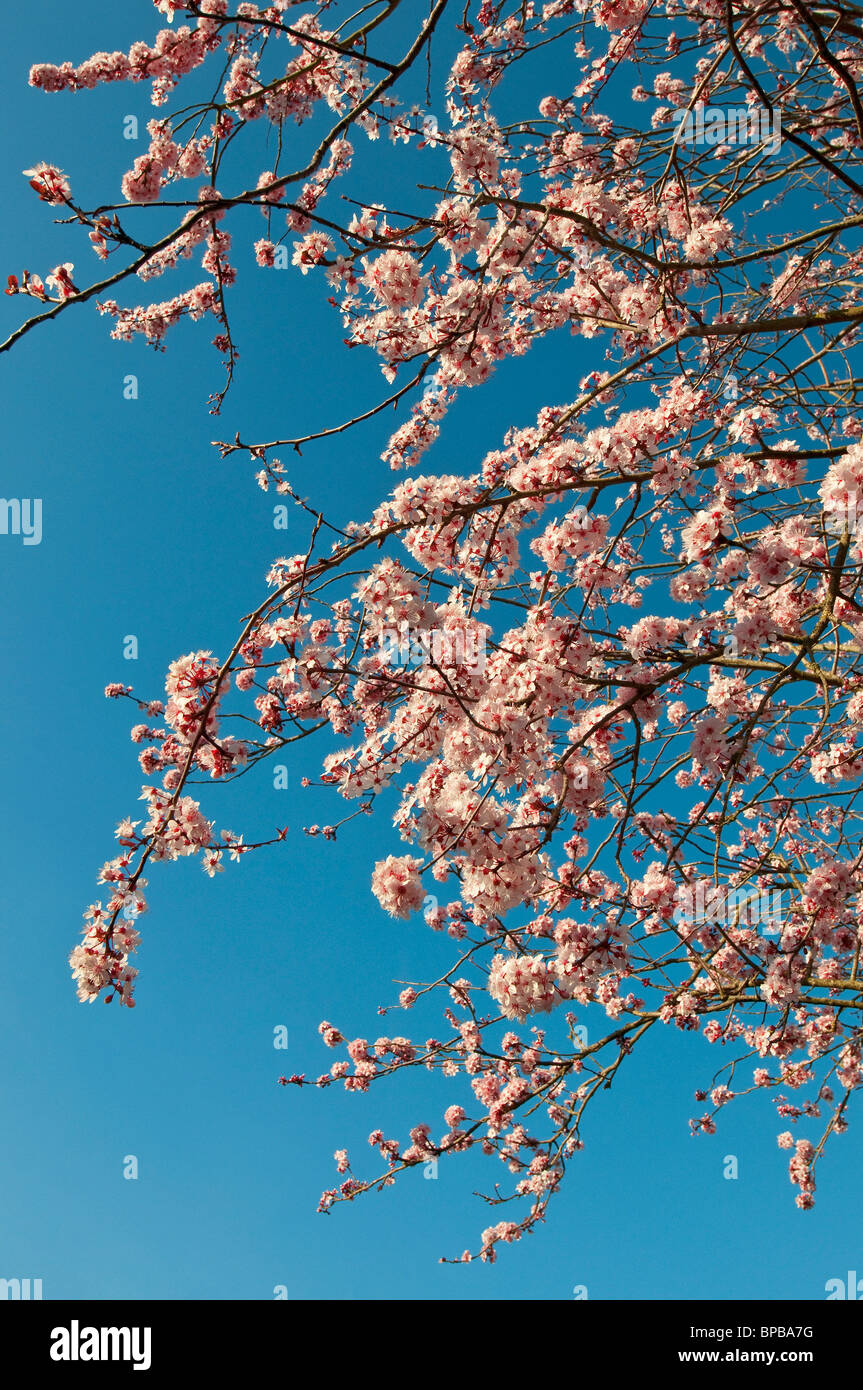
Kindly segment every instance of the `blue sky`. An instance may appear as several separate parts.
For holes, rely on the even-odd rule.
[[[689,1138],[694,1092],[720,1063],[701,1039],[654,1029],[587,1122],[586,1141],[544,1228],[490,1266],[440,1266],[438,1256],[459,1254],[493,1218],[472,1192],[498,1178],[494,1166],[463,1158],[322,1217],[314,1212],[321,1189],[335,1184],[334,1148],[348,1147],[362,1176],[373,1172],[366,1137],[375,1126],[400,1136],[463,1096],[455,1085],[419,1075],[360,1097],[278,1088],[280,1072],[319,1073],[332,1062],[315,1029],[327,1017],[351,1037],[423,1029],[410,1014],[376,1018],[375,1006],[395,998],[394,980],[425,977],[449,960],[448,945],[417,921],[393,923],[369,894],[373,859],[398,849],[385,812],[333,846],[302,836],[301,825],[337,818],[332,798],[298,785],[315,767],[312,748],[291,763],[290,789],[276,792],[268,768],[203,802],[221,825],[264,835],[289,822],[286,845],[245,859],[211,883],[193,863],[152,869],[136,1010],[77,1003],[66,962],[120,817],[135,814],[141,779],[128,733],[135,711],[104,700],[104,684],[118,679],[158,697],[169,661],[195,647],[224,653],[262,589],[271,559],[299,547],[273,528],[273,500],[258,490],[240,456],[222,464],[210,440],[299,434],[354,414],[377,398],[382,380],[371,355],[344,351],[342,326],[315,277],[258,270],[250,246],[263,224],[257,214],[234,227],[240,279],[232,316],[242,362],[220,421],[207,416],[206,394],[220,383],[208,325],[180,325],[163,353],[113,342],[94,308],[77,308],[28,338],[1,360],[4,413],[3,495],[43,499],[43,543],[0,537],[3,648],[0,971],[2,1051],[0,1277],[42,1278],[45,1297],[267,1299],[282,1284],[292,1299],[568,1299],[583,1284],[592,1298],[823,1298],[825,1282],[863,1264],[858,1225],[847,1218],[862,1155],[856,1129],[831,1143],[813,1212],[797,1212],[771,1106],[746,1099],[729,1109],[715,1138]],[[2,275],[73,261],[90,276],[97,266],[80,233],[55,227],[20,172],[42,158],[64,167],[83,203],[105,196],[144,145],[123,141],[123,115],[151,116],[145,85],[50,98],[26,87],[29,63],[81,58],[155,32],[149,0],[73,7],[47,0],[38,13],[20,9],[7,29],[4,64]],[[595,363],[596,349],[563,337],[546,341],[459,402],[430,464],[441,471],[472,470],[509,424],[528,424],[544,402],[573,399],[573,383]],[[379,455],[394,421],[390,415],[342,438],[313,445],[292,462],[293,485],[338,520],[362,516],[393,482]],[[360,153],[369,196],[381,196],[374,151]],[[3,297],[3,335],[19,321],[21,302]],[[139,399],[123,399],[126,374],[139,377]],[[289,1029],[288,1053],[272,1048],[277,1025]],[[138,637],[139,660],[123,660],[124,638]],[[738,1157],[738,1180],[722,1177],[727,1154]],[[127,1154],[140,1163],[136,1182],[122,1177]]]

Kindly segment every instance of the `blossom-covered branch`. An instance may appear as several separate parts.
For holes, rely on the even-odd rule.
[[[396,920],[416,914],[454,941],[453,966],[435,981],[409,980],[387,1008],[442,1012],[441,1036],[350,1038],[323,1022],[322,1043],[346,1053],[318,1077],[280,1080],[364,1092],[383,1076],[426,1069],[450,1078],[455,1096],[439,1123],[414,1122],[407,1141],[373,1130],[374,1169],[359,1177],[342,1149],[324,1211],[425,1162],[477,1150],[502,1161],[513,1182],[486,1198],[517,1209],[485,1229],[474,1253],[486,1259],[536,1225],[587,1136],[587,1108],[661,1026],[702,1033],[719,1060],[698,1093],[693,1132],[712,1133],[725,1104],[756,1089],[772,1095],[799,1207],[813,1205],[815,1162],[848,1123],[862,1079],[863,775],[863,438],[856,359],[860,320],[863,25],[855,6],[780,0],[549,0],[435,0],[405,44],[399,0],[350,7],[160,2],[160,11],[189,21],[123,53],[32,69],[31,81],[48,92],[149,79],[157,107],[188,83],[188,103],[150,123],[151,146],[122,180],[126,205],[78,206],[68,177],[49,163],[27,171],[35,191],[120,268],[89,287],[73,264],[10,276],[9,291],[48,304],[11,334],[4,347],[73,304],[96,298],[116,337],[164,344],[178,319],[213,317],[229,383],[237,357],[227,307],[240,292],[228,223],[243,206],[258,208],[266,230],[253,244],[258,265],[315,276],[341,316],[348,346],[378,355],[386,387],[355,419],[329,418],[303,437],[217,441],[219,453],[297,509],[304,547],[276,561],[224,658],[196,650],[171,664],[163,702],[112,684],[107,694],[137,700],[149,721],[132,728],[145,778],[143,819],[124,820],[72,962],[81,998],[132,1001],[145,865],[199,854],[206,873],[265,844],[291,855],[286,827],[251,842],[215,827],[192,784],[231,779],[312,736],[324,744],[313,777],[354,808],[309,832],[335,842],[384,802],[403,842],[370,870],[373,895]],[[454,473],[435,465],[452,403],[548,335],[589,339],[592,369],[536,415],[490,423],[486,450]],[[366,517],[327,516],[298,493],[281,456],[380,414],[385,405],[403,412],[381,457],[401,477]],[[403,206],[386,207],[352,170],[353,141],[388,139]],[[168,274],[199,254],[206,279],[167,298],[124,307],[105,293]],[[337,119],[299,156],[300,133],[324,107]],[[147,242],[152,209],[179,210],[173,231]],[[200,98],[193,71],[221,72],[217,95]],[[279,159],[264,168],[259,132],[276,132]],[[537,67],[553,77],[556,93],[535,88]],[[430,96],[415,102],[420,59]]]

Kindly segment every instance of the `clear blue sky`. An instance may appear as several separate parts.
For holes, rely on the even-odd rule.
[[[337,818],[335,799],[298,787],[313,750],[291,764],[291,789],[274,791],[268,767],[220,795],[205,791],[204,810],[250,837],[290,822],[286,846],[243,860],[210,883],[196,863],[152,869],[136,1010],[77,1003],[66,962],[120,817],[136,813],[141,778],[127,733],[134,711],[103,700],[104,684],[118,679],[158,697],[169,661],[194,647],[225,653],[273,558],[298,547],[272,528],[272,504],[241,461],[220,462],[210,439],[298,434],[353,414],[375,400],[382,379],[371,355],[344,352],[342,326],[315,277],[257,270],[250,244],[263,224],[257,214],[235,228],[241,282],[232,317],[243,360],[221,421],[208,417],[205,396],[219,381],[209,324],[175,329],[165,354],[112,342],[94,308],[73,309],[2,358],[4,496],[43,498],[42,545],[0,536],[2,663],[2,822],[0,1277],[42,1278],[45,1297],[268,1299],[283,1284],[292,1299],[568,1299],[579,1284],[594,1298],[824,1298],[824,1282],[863,1265],[859,1220],[847,1213],[862,1159],[858,1131],[832,1142],[812,1213],[797,1212],[771,1106],[753,1099],[731,1106],[716,1138],[689,1138],[694,1091],[721,1061],[700,1038],[653,1031],[596,1109],[547,1227],[488,1266],[439,1266],[438,1256],[459,1254],[493,1217],[472,1191],[497,1179],[495,1165],[462,1158],[322,1217],[314,1212],[321,1189],[335,1184],[334,1148],[348,1146],[362,1176],[373,1172],[366,1136],[377,1125],[401,1137],[463,1095],[424,1074],[360,1097],[278,1088],[281,1071],[316,1074],[332,1063],[315,1030],[325,1016],[350,1036],[434,1030],[410,1014],[377,1019],[374,1007],[395,997],[394,980],[437,973],[449,950],[417,920],[394,924],[368,892],[373,859],[398,848],[385,814],[333,847],[301,835],[301,825]],[[18,8],[5,28],[2,273],[46,272],[65,259],[90,276],[97,267],[81,233],[55,228],[20,172],[42,158],[64,167],[83,203],[105,197],[143,146],[122,140],[123,115],[152,116],[146,84],[48,98],[25,85],[30,62],[81,59],[156,32],[150,1],[79,6],[47,0],[37,12]],[[597,351],[559,336],[461,400],[430,465],[442,471],[472,470],[509,424],[528,424],[542,403],[567,400]],[[293,465],[293,484],[336,518],[361,517],[393,482],[379,456],[392,416],[345,438],[312,446]],[[381,196],[372,154],[356,141],[369,198]],[[18,322],[21,302],[2,298],[3,334]],[[123,400],[125,374],[139,376],[139,400]],[[138,636],[140,660],[123,661],[126,635]],[[273,1050],[273,1029],[289,1028],[289,1052]],[[124,1156],[138,1157],[139,1180],[123,1180]],[[739,1179],[723,1178],[725,1155],[738,1156]]]

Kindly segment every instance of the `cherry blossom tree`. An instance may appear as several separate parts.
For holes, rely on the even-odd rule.
[[[337,1152],[338,1184],[321,1199],[325,1211],[430,1160],[480,1150],[510,1175],[486,1197],[494,1216],[469,1258],[489,1259],[538,1223],[589,1133],[585,1112],[651,1029],[698,1030],[709,1043],[693,1131],[712,1133],[724,1105],[756,1089],[774,1101],[799,1208],[813,1205],[816,1161],[846,1125],[862,1073],[863,552],[855,514],[863,483],[863,439],[855,361],[861,300],[863,10],[840,0],[374,0],[367,4],[158,0],[161,31],[123,51],[32,67],[30,83],[48,94],[118,81],[152,83],[150,147],[95,209],[75,199],[74,177],[47,163],[26,171],[36,194],[105,266],[93,276],[78,259],[41,273],[10,267],[7,293],[31,301],[3,351],[48,320],[91,302],[119,341],[138,335],[162,349],[180,319],[203,320],[221,359],[210,408],[217,415],[238,366],[230,306],[241,289],[238,209],[258,209],[257,263],[315,277],[342,317],[347,345],[378,355],[385,385],[360,419],[397,410],[383,460],[401,473],[368,517],[325,516],[290,483],[291,454],[358,422],[328,418],[308,437],[216,445],[298,513],[305,527],[301,552],[276,559],[229,651],[185,653],[170,665],[163,699],[112,683],[105,694],[132,703],[143,785],[143,817],[123,820],[71,962],[80,998],[133,1004],[134,956],[152,866],[195,854],[209,876],[267,842],[289,857],[292,839],[276,827],[263,843],[220,829],[189,782],[226,782],[316,734],[322,747],[301,769],[349,805],[316,833],[336,842],[379,806],[394,819],[392,854],[368,869],[381,908],[452,938],[451,965],[440,979],[411,981],[387,1010],[440,999],[440,1037],[345,1038],[330,1021],[319,1032],[339,1058],[322,1077],[283,1076],[283,1084],[368,1090],[379,1078],[422,1067],[452,1079],[452,1105],[402,1138],[372,1132],[372,1166]],[[434,465],[453,401],[555,332],[591,339],[591,372],[535,418],[489,421],[487,451],[453,475]],[[384,206],[352,173],[354,146],[370,139],[410,191],[409,210]],[[432,187],[430,150],[446,158],[446,184]],[[537,89],[537,72],[552,73],[557,91]]]

